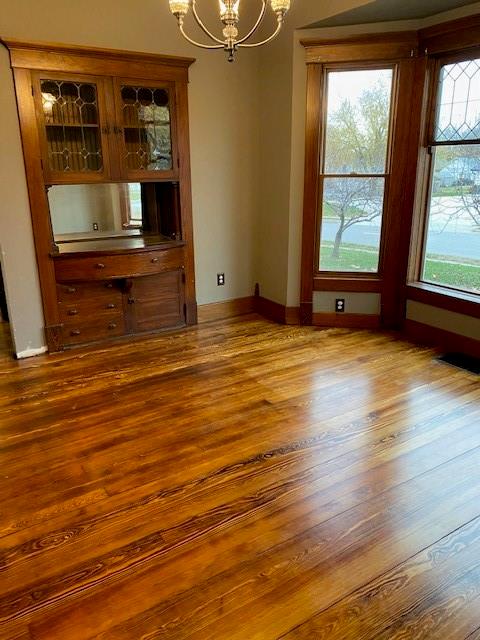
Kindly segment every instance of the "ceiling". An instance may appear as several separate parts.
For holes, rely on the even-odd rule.
[[[375,0],[371,3],[350,10],[309,25],[305,28],[329,27],[392,21],[416,19],[422,19],[446,11],[476,3],[471,0]]]

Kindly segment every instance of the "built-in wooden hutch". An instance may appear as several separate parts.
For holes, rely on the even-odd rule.
[[[50,352],[74,345],[194,324],[196,315],[187,100],[188,69],[193,59],[59,45],[49,45],[5,40],[13,68],[44,310],[46,338]]]

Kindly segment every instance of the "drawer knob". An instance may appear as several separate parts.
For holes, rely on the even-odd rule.
[[[81,334],[81,331],[79,329],[75,329],[71,331],[70,330],[70,335],[73,336],[77,336]]]
[[[103,269],[105,268],[105,264],[103,263],[98,263],[94,266],[97,266],[95,267],[99,269]]]
[[[112,309],[116,308],[116,304],[112,303],[110,303],[106,305],[107,310],[108,309]]]
[[[68,287],[67,290],[68,293],[74,293],[76,292],[76,288],[74,287]]]
[[[159,259],[158,257],[153,257],[151,260],[152,263],[158,263]]]
[[[135,303],[135,299],[131,297],[129,297],[128,300],[128,304],[133,304]]]
[[[68,315],[73,316],[74,316],[78,314],[78,310],[76,309],[71,309],[68,311]]]
[[[113,283],[107,283],[106,282],[105,287],[110,289],[113,288]]]
[[[108,329],[111,330],[115,329],[117,326],[117,324],[115,323],[111,323],[108,325]]]

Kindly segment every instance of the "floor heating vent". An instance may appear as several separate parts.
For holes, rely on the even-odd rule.
[[[475,357],[459,353],[448,353],[436,358],[440,361],[475,374],[480,375],[480,358]]]

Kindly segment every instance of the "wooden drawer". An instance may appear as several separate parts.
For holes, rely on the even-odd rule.
[[[122,310],[122,296],[121,283],[116,281],[110,282],[76,283],[62,284],[57,284],[57,297],[61,319],[67,319],[71,316],[77,315],[90,316],[106,310]]]
[[[90,301],[83,301],[80,303],[68,305],[62,304],[59,305],[60,317],[60,322],[65,323],[90,321],[104,315],[107,319],[122,313],[122,299],[119,301],[96,304],[94,300]]]
[[[117,312],[116,314],[110,314],[106,313],[87,320],[80,320],[77,316],[63,324],[63,337],[65,345],[71,345],[92,342],[106,339],[111,337],[120,336],[125,334],[125,324],[123,314]]]
[[[184,264],[184,249],[176,247],[171,249],[158,251],[150,251],[141,253],[114,255],[105,255],[94,257],[55,258],[55,270],[57,282],[73,282],[125,278],[158,273],[183,268]]]

